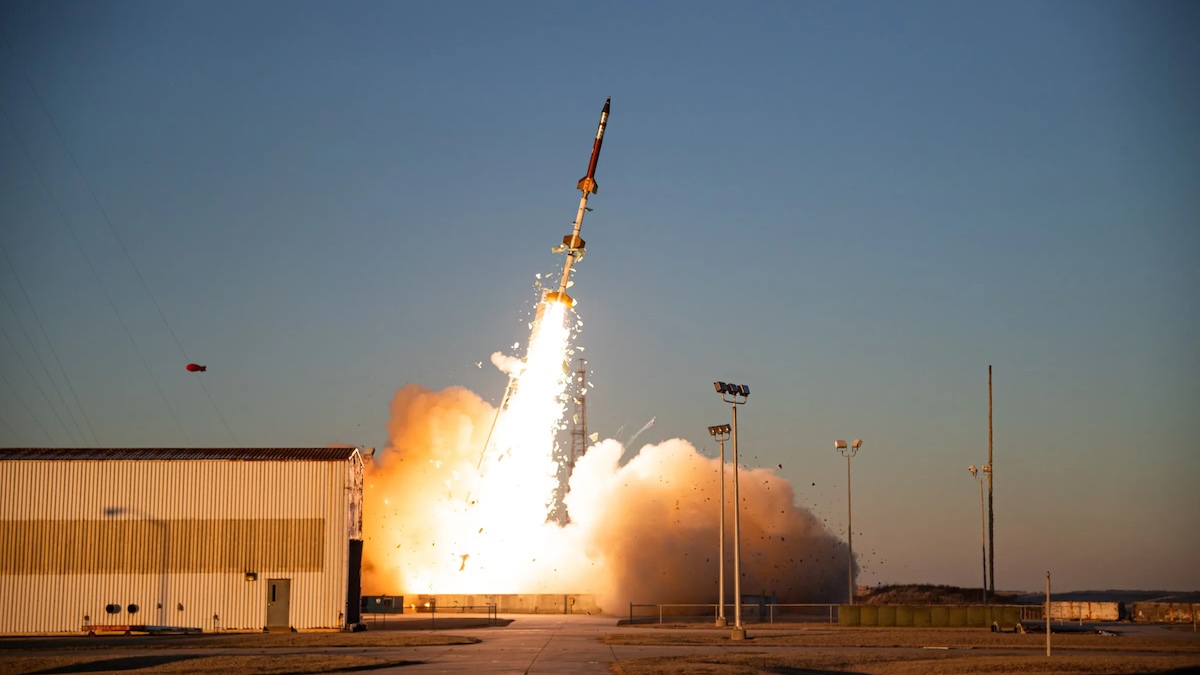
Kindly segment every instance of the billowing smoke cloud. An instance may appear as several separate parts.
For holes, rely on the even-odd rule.
[[[364,518],[365,536],[364,590],[371,593],[593,593],[608,611],[636,602],[705,603],[716,601],[718,572],[719,460],[701,456],[690,443],[677,439],[647,446],[623,463],[625,450],[615,439],[596,443],[576,464],[566,502],[572,522],[562,527],[538,518],[516,523],[503,516],[501,502],[476,503],[475,496],[493,490],[476,470],[496,410],[472,392],[456,387],[434,392],[410,385],[398,391],[392,405],[388,446],[368,469]],[[846,596],[847,547],[810,512],[796,505],[791,485],[770,470],[741,468],[739,482],[742,505],[742,593],[775,595],[781,603],[838,601]],[[726,471],[726,597],[732,601],[733,577],[732,548],[732,465]]]

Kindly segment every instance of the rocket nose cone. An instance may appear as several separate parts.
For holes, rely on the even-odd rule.
[[[611,97],[610,97],[606,99],[606,102],[602,111],[604,113],[609,113],[610,109],[610,107]]]

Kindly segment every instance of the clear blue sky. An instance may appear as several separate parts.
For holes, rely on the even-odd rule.
[[[401,385],[465,386],[495,403],[505,383],[486,358],[526,338],[535,276],[562,265],[549,249],[569,231],[600,105],[614,101],[575,288],[594,388],[588,398],[591,430],[623,440],[654,417],[638,443],[682,436],[714,455],[705,427],[729,418],[710,382],[748,382],[754,393],[740,413],[742,457],[749,466],[775,466],[834,531],[845,533],[845,462],[832,449],[833,438],[866,439],[853,465],[855,543],[868,583],[910,581],[974,584],[980,579],[978,489],[965,467],[987,461],[987,365],[995,366],[997,588],[1039,589],[1049,569],[1061,588],[1200,588],[1200,151],[1200,7],[1190,2],[948,2],[878,2],[447,2],[7,2],[0,6],[0,240],[7,258],[0,259],[0,444],[7,446],[318,446],[336,442],[384,446],[388,401]],[[204,362],[206,392],[182,366]]]

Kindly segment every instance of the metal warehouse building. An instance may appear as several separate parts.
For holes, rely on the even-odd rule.
[[[204,631],[343,629],[358,622],[362,544],[363,457],[356,448],[270,449],[0,449],[0,595],[6,607],[0,614],[0,634],[39,634],[158,626],[200,629]]]

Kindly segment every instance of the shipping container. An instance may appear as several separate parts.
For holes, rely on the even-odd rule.
[[[124,630],[200,629],[206,632],[282,630],[343,630],[360,622],[363,457],[357,448],[83,449],[0,449],[0,594],[6,605],[0,616],[0,634],[40,634]]]

